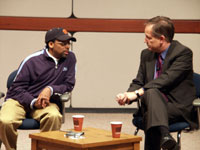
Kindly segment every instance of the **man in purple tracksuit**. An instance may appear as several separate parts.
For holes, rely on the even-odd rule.
[[[0,113],[0,139],[4,144],[7,150],[12,150],[16,149],[17,137],[17,129],[21,124],[27,113],[33,118],[40,122],[40,130],[42,131],[59,130],[61,126],[62,115],[60,113],[58,105],[59,101],[55,96],[58,92],[58,94],[62,94],[66,92],[70,92],[73,90],[75,83],[75,72],[76,58],[73,52],[69,51],[71,41],[77,41],[74,37],[69,36],[68,32],[62,28],[55,28],[48,30],[45,37],[46,47],[42,50],[38,51],[32,54],[23,60],[18,69],[17,74],[11,86],[8,90],[5,101],[2,106]]]

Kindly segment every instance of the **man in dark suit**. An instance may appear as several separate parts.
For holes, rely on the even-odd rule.
[[[191,50],[177,41],[173,41],[174,33],[174,27],[173,23],[168,17],[158,16],[148,20],[145,25],[145,42],[148,48],[143,50],[141,54],[141,59],[137,77],[133,79],[127,92],[123,93],[119,93],[116,97],[117,102],[121,105],[130,104],[138,98],[141,98],[141,107],[143,119],[145,130],[145,150],[160,150],[161,148],[165,149],[174,150],[178,149],[178,145],[174,139],[170,134],[168,125],[175,121],[181,120],[185,120],[190,124],[192,128],[196,128],[196,124],[192,121],[192,108],[193,110],[192,102],[195,98],[195,88],[193,82],[193,66],[192,61],[193,54]]]

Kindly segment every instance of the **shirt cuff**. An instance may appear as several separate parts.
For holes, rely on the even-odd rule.
[[[34,99],[33,99],[30,105],[31,110],[32,109],[36,109],[34,107],[34,105],[37,100],[36,98]]]
[[[51,97],[53,94],[53,88],[51,86],[47,86],[49,89],[50,87],[51,93]]]

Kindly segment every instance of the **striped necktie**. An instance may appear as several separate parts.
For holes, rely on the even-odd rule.
[[[163,60],[161,54],[158,54],[158,56],[156,64],[156,78],[160,76],[162,71],[162,64]],[[168,99],[166,95],[162,93],[166,101],[168,102]]]
[[[156,66],[156,78],[160,76],[162,69],[162,58],[161,54],[159,54],[157,59]]]

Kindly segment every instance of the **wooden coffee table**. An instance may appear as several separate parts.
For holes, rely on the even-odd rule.
[[[108,149],[115,150],[122,150],[120,149],[127,150],[140,150],[140,142],[142,139],[141,137],[122,133],[120,138],[112,138],[112,134],[111,131],[107,131],[102,129],[91,128],[89,127],[83,129],[84,133],[85,133],[84,138],[80,139],[72,139],[64,137],[64,136],[66,132],[62,131],[53,131],[45,132],[30,134],[29,136],[32,140],[31,146],[31,150],[110,150]]]

